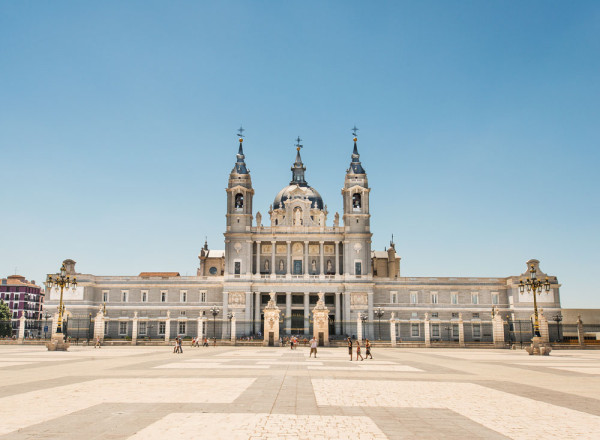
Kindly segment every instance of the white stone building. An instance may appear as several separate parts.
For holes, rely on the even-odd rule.
[[[197,276],[181,276],[177,273],[142,273],[137,276],[99,276],[77,273],[78,289],[66,294],[66,310],[73,315],[84,316],[105,309],[105,334],[111,337],[172,338],[177,335],[198,336],[200,324],[204,335],[229,338],[231,312],[235,314],[237,337],[262,332],[262,310],[273,291],[281,311],[281,334],[310,335],[312,330],[311,313],[319,292],[323,292],[330,315],[330,336],[356,335],[360,316],[366,317],[363,333],[366,337],[387,339],[392,331],[387,323],[394,311],[396,338],[406,341],[423,341],[426,322],[432,339],[458,339],[458,320],[464,321],[464,335],[467,340],[491,340],[490,323],[494,307],[505,320],[529,319],[533,309],[532,294],[519,294],[518,283],[527,273],[493,278],[415,277],[401,276],[399,259],[393,241],[385,251],[372,251],[371,246],[369,188],[367,174],[361,164],[355,136],[350,165],[346,173],[342,190],[343,210],[341,220],[337,212],[332,217],[318,192],[308,185],[298,145],[290,183],[278,192],[268,211],[268,225],[263,225],[263,216],[253,208],[254,191],[250,174],[246,166],[241,137],[236,163],[229,176],[224,250],[210,250],[206,243],[200,252]],[[538,302],[548,315],[560,310],[559,285],[555,276],[549,276],[551,291],[540,294]],[[51,291],[46,301],[46,309],[57,308],[58,292]],[[530,259],[526,266],[535,265],[539,277],[547,277],[539,269],[539,261]],[[74,262],[67,267],[70,272],[76,272]],[[210,313],[217,307],[218,315]]]

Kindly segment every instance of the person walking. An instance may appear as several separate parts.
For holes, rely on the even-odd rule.
[[[348,337],[347,340],[348,347],[348,351],[350,356],[350,361],[352,361],[352,341],[350,337]]]
[[[310,340],[310,353],[309,357],[311,357],[314,352],[314,354],[316,359],[317,355],[317,342],[314,337]]]
[[[173,353],[178,353],[178,340],[177,336],[174,340],[174,344]]]
[[[181,354],[183,353],[182,348],[182,338],[178,338],[178,345],[179,353]]]
[[[96,348],[101,348],[101,343],[99,335],[96,340],[95,347]]]
[[[361,358],[361,361],[364,361],[364,359],[361,354],[361,350],[359,341],[357,339],[356,344],[356,351],[357,357],[356,355],[357,362],[359,357]]]
[[[367,338],[366,341],[365,345],[366,349],[366,354],[365,358],[370,359],[368,358],[373,359],[371,352],[371,344],[369,340]]]

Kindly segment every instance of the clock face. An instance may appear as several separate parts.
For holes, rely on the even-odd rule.
[[[209,272],[212,275],[216,275],[217,273],[217,268],[213,266],[214,267],[210,267]]]

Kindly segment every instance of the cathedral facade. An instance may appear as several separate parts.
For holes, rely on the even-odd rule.
[[[224,250],[211,250],[206,243],[200,252],[197,276],[183,276],[175,272],[143,272],[136,276],[99,276],[77,273],[78,285],[77,290],[65,292],[65,308],[71,316],[95,315],[101,309],[104,316],[104,334],[108,337],[169,338],[201,334],[229,339],[233,328],[237,336],[259,335],[263,328],[263,311],[272,292],[281,311],[280,334],[312,335],[311,312],[321,292],[329,312],[329,333],[333,339],[355,334],[360,324],[366,337],[388,339],[393,332],[384,323],[392,318],[396,324],[395,337],[404,341],[423,341],[426,324],[430,338],[458,338],[458,320],[464,327],[465,337],[470,340],[486,340],[485,324],[497,313],[507,320],[529,319],[533,311],[533,295],[519,292],[519,281],[528,277],[531,266],[536,269],[538,277],[548,278],[552,288],[538,296],[538,304],[547,315],[560,311],[559,285],[556,277],[541,273],[538,260],[529,260],[524,274],[491,278],[463,277],[401,277],[399,257],[394,243],[381,252],[372,250],[370,195],[367,173],[361,164],[356,135],[342,190],[343,212],[341,218],[336,212],[332,218],[318,191],[307,183],[299,142],[289,184],[278,192],[265,218],[253,206],[254,191],[240,136],[236,161],[228,178]],[[59,296],[58,290],[47,295],[46,309],[57,308]],[[75,261],[66,259],[68,272],[75,275]],[[235,315],[236,326],[230,326]]]

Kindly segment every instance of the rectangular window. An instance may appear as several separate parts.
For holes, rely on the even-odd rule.
[[[139,335],[146,335],[147,333],[147,322],[143,321],[144,322],[138,322],[138,331]]]
[[[479,294],[477,293],[472,293],[471,296],[472,300],[472,304],[479,304]]]
[[[109,301],[109,291],[103,291],[102,294],[102,301],[105,303]]]
[[[419,335],[419,324],[415,323],[412,323],[411,326],[411,336],[414,337],[418,337]]]
[[[186,315],[186,311],[185,310],[181,310],[180,312],[180,316],[184,316]]]
[[[234,263],[234,274],[238,275],[241,274],[241,262],[237,261],[235,262]]]
[[[181,291],[180,294],[180,301],[183,302],[187,302],[187,291]]]
[[[454,292],[452,292],[451,295],[451,302],[453,305],[457,305],[458,303],[458,293]]]
[[[440,335],[440,328],[439,324],[432,324],[431,327],[432,337],[438,338]]]
[[[186,332],[186,322],[179,322],[179,329],[178,327],[179,333],[177,334],[184,335]]]
[[[200,302],[205,303],[206,301],[207,296],[207,292],[205,291],[200,291]]]
[[[127,335],[127,332],[128,322],[119,322],[119,335]]]
[[[453,312],[452,314],[452,318],[454,319],[458,319],[459,317],[459,313],[457,312]]]
[[[141,294],[141,302],[147,302],[148,296],[148,292],[146,291],[142,291]]]
[[[499,303],[499,294],[497,293],[492,293],[492,304],[494,305],[498,305]]]
[[[355,262],[355,275],[359,276],[361,275],[362,265],[360,261],[356,261],[358,262]]]
[[[473,338],[480,338],[481,336],[481,328],[480,324],[473,324]]]
[[[410,300],[411,304],[417,304],[418,300],[418,296],[417,292],[411,292],[410,295]]]
[[[164,335],[166,330],[166,322],[162,321],[160,322],[159,323],[159,327],[158,331],[159,335]]]
[[[390,292],[390,303],[394,304],[398,303],[397,292]]]
[[[452,327],[452,333],[453,337],[459,337],[459,328],[458,324],[453,324]]]
[[[477,319],[481,318],[480,317],[480,314],[478,313],[472,313],[472,318]]]
[[[439,317],[438,312],[432,312],[431,317],[433,318],[437,318]]]
[[[104,334],[107,335],[109,331],[109,323],[108,321],[104,321]]]
[[[167,301],[167,291],[161,291],[161,302],[163,302],[163,303]]]
[[[432,292],[431,295],[431,303],[433,304],[437,304],[438,302],[438,296],[437,292]]]
[[[128,291],[123,291],[121,292],[122,294],[122,302],[128,302]]]

